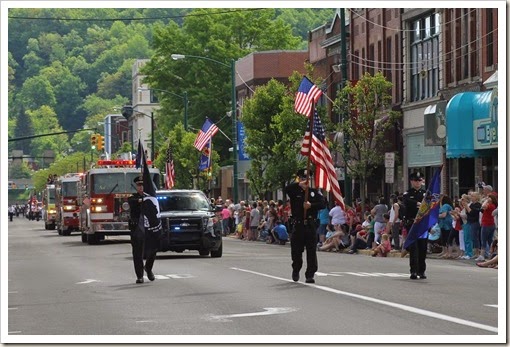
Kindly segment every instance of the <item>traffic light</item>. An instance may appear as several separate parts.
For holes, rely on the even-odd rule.
[[[91,149],[95,149],[97,148],[98,138],[99,134],[92,134],[90,138]]]
[[[98,151],[102,151],[104,147],[104,137],[100,135],[98,135],[97,138],[97,143],[96,147]]]

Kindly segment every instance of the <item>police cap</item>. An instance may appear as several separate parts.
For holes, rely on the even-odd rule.
[[[416,181],[421,181],[423,179],[423,175],[422,173],[418,171],[419,172],[414,172],[410,174],[409,179],[409,180]]]
[[[141,175],[136,177],[133,180],[133,181],[135,184],[142,183],[143,183],[143,178]]]
[[[309,170],[305,169],[301,169],[297,171],[296,176],[300,178],[306,178],[307,176],[307,171]],[[310,176],[312,176],[312,174],[310,171]]]

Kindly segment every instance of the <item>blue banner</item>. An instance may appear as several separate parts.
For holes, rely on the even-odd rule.
[[[250,160],[250,158],[246,152],[245,151],[245,141],[244,143],[245,137],[245,131],[243,123],[239,120],[237,123],[237,129],[238,149],[238,160]]]

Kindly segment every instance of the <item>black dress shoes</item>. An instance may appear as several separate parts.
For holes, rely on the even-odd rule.
[[[138,278],[136,281],[136,283],[144,283],[144,279],[142,278]]]
[[[419,274],[418,273],[419,278],[421,279],[425,279],[428,277],[423,273]]]
[[[147,276],[150,281],[154,281],[155,279],[155,277],[152,271],[148,271],[145,267],[145,270],[147,274]]]
[[[417,274],[415,273],[411,273],[410,278],[411,279],[415,280],[416,278],[417,280]]]
[[[315,282],[314,278],[306,278],[306,281],[304,282],[309,283],[315,283]]]
[[[294,282],[295,282],[299,281],[299,272],[295,271],[293,271],[292,274],[292,278]]]

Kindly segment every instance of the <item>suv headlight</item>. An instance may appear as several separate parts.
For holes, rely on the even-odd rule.
[[[205,233],[209,233],[212,235],[214,235],[214,231],[213,226],[214,228],[213,218],[205,217],[203,223],[204,221],[205,229]]]

